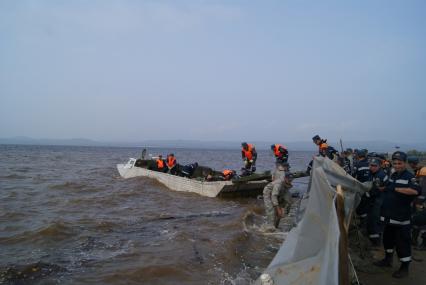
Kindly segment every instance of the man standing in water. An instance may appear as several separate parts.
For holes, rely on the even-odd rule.
[[[290,181],[286,175],[289,170],[289,165],[287,162],[277,163],[277,166],[272,176],[272,182],[266,185],[263,191],[263,196],[268,225],[272,230],[278,227],[280,219],[285,216],[285,210],[279,206],[279,198],[280,194],[283,196],[286,204],[285,207],[289,206],[291,202],[291,198],[288,191],[291,187]]]

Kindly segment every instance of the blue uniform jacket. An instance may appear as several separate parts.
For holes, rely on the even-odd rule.
[[[392,174],[386,187],[384,193],[384,198],[381,213],[381,220],[391,224],[404,225],[410,224],[411,216],[411,204],[416,197],[416,195],[408,195],[400,193],[395,191],[395,188],[410,188],[420,193],[420,187],[417,182],[413,174],[406,170],[402,171],[404,172],[398,173],[396,172]]]

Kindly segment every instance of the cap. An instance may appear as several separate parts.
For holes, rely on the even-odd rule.
[[[372,165],[377,165],[377,166],[381,165],[381,163],[380,159],[376,158],[371,158],[369,164]]]
[[[401,151],[397,151],[395,152],[394,152],[392,156],[392,160],[397,160],[406,162],[407,161],[407,157],[406,153],[405,153]]]
[[[247,142],[243,142],[240,144],[244,147],[248,146]]]
[[[407,159],[408,163],[418,164],[419,162],[419,158],[415,156],[409,156]]]
[[[348,148],[347,147],[346,152],[351,153],[354,151],[350,148]]]
[[[313,137],[312,138],[313,141],[320,140],[321,140],[320,136],[318,135],[316,135]]]

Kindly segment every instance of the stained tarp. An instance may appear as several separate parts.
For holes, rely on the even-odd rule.
[[[349,175],[339,166],[327,158],[317,157],[314,161],[308,193],[309,197],[301,220],[296,227],[292,229],[276,255],[262,276],[257,280],[255,284],[307,284],[338,285],[339,239],[340,234],[334,199],[337,185],[341,185],[345,192],[345,210],[347,218],[358,202],[360,194],[367,190],[368,186],[360,183]]]

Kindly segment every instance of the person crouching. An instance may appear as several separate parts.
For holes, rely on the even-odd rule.
[[[285,213],[284,209],[280,207],[279,202],[279,198],[280,194],[285,196],[284,198],[286,203],[290,204],[291,200],[288,196],[288,189],[291,188],[291,183],[287,178],[286,174],[289,170],[289,165],[286,161],[282,163],[277,163],[277,166],[272,176],[272,182],[268,183],[265,187],[263,191],[263,196],[268,226],[275,228],[277,228],[279,224],[280,219],[284,217]],[[285,193],[281,193],[284,188]]]

